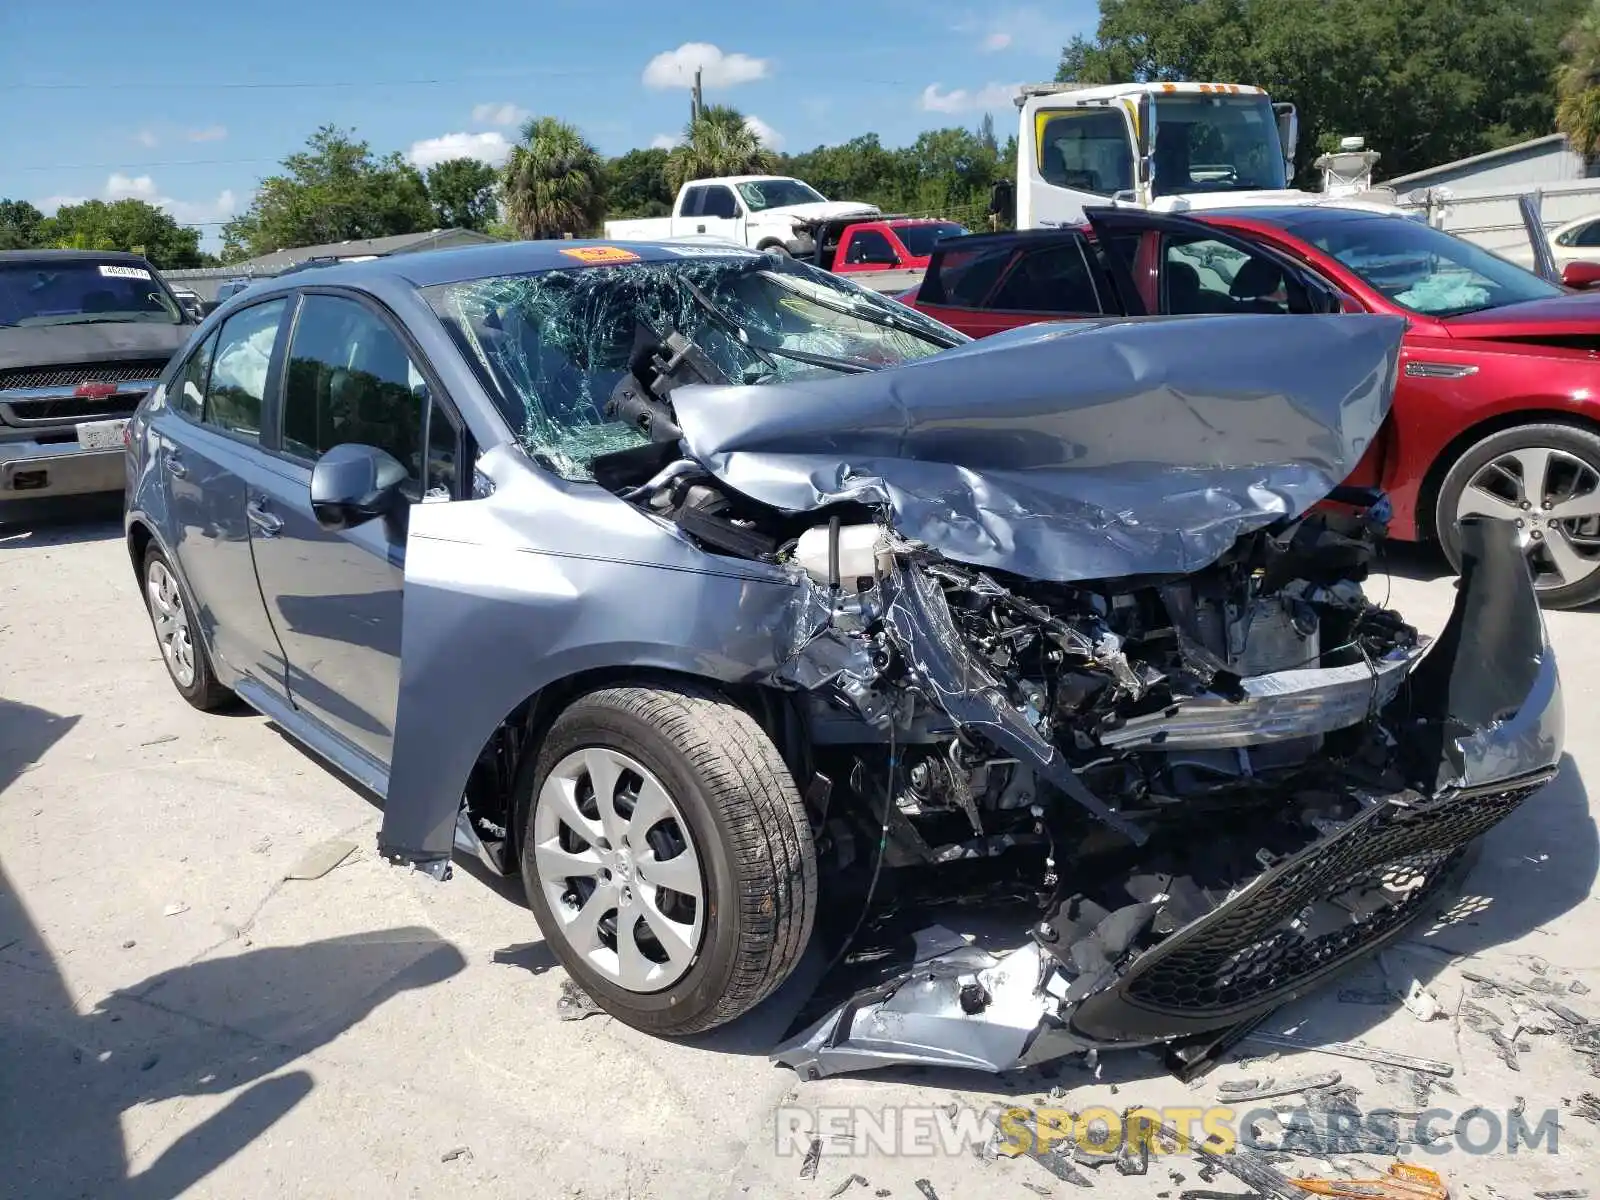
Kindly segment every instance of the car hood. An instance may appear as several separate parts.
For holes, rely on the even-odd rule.
[[[821,201],[769,208],[753,215],[757,220],[772,217],[798,217],[810,220],[823,220],[851,216],[869,216],[878,215],[880,211],[877,207],[863,203],[843,201]]]
[[[196,327],[191,324],[176,325],[139,322],[117,322],[96,324],[12,327],[0,328],[0,370],[24,367],[70,365],[121,360],[168,358],[183,346]]]
[[[1523,339],[1541,334],[1561,335],[1584,334],[1600,334],[1600,294],[1571,293],[1447,318],[1442,323],[1452,337],[1492,339],[1514,337]]]
[[[1041,580],[1067,581],[1192,572],[1218,559],[1245,533],[1307,510],[1348,477],[1380,428],[1391,403],[1405,321],[1391,316],[1241,316],[1037,324],[880,372],[761,386],[691,386],[673,390],[672,401],[686,452],[733,490],[782,510],[802,513],[847,500],[880,506],[897,532],[959,561]]]

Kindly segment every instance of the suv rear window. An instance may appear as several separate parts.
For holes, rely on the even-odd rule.
[[[0,326],[31,326],[120,322],[180,324],[183,320],[182,310],[147,266],[124,262],[97,263],[91,260],[37,261],[0,263]]]

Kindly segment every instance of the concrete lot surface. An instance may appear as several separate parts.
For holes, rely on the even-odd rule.
[[[375,860],[378,809],[254,714],[204,716],[186,707],[167,680],[114,520],[0,528],[0,1196],[431,1197],[827,1197],[851,1178],[845,1197],[1067,1196],[1079,1190],[1024,1158],[987,1161],[972,1153],[851,1155],[847,1138],[829,1138],[811,1179],[783,1135],[835,1106],[934,1113],[951,1104],[1035,1103],[1053,1087],[1067,1088],[1061,1107],[1211,1104],[1223,1081],[1339,1070],[1359,1109],[1415,1107],[1410,1081],[1361,1062],[1299,1052],[1247,1068],[1230,1063],[1190,1089],[1145,1054],[1105,1055],[1098,1075],[1075,1067],[1008,1078],[908,1072],[801,1084],[764,1058],[808,989],[807,973],[741,1024],[687,1044],[651,1040],[603,1016],[564,1022],[557,1014],[563,974],[543,947],[519,889],[464,867],[444,886]],[[1566,1006],[1581,1018],[1600,1018],[1600,913],[1590,895],[1600,856],[1586,778],[1599,773],[1600,624],[1583,613],[1549,615],[1566,686],[1569,758],[1559,781],[1490,835],[1451,925],[1415,933],[1383,957],[1390,987],[1424,982],[1446,1013],[1427,1024],[1381,995],[1386,979],[1377,962],[1270,1025],[1449,1061],[1455,1074],[1423,1104],[1460,1114],[1480,1104],[1499,1120],[1520,1102],[1530,1128],[1548,1108],[1559,1114],[1559,1147],[1411,1155],[1444,1171],[1455,1195],[1486,1199],[1600,1187],[1600,1110],[1585,1118],[1579,1096],[1600,1084],[1563,1032],[1517,1032],[1516,1072],[1473,1025],[1474,1004],[1511,1023],[1527,998],[1466,980],[1463,971],[1524,986],[1567,987]],[[1176,1197],[1190,1187],[1245,1193],[1228,1175],[1200,1183],[1192,1157],[1156,1158],[1144,1176],[1085,1171],[1104,1197]],[[1444,623],[1452,587],[1412,556],[1393,579],[1394,603],[1430,633]],[[284,878],[330,838],[355,842],[355,853],[319,879]],[[1388,1158],[1362,1155],[1296,1159],[1301,1170],[1385,1168]],[[1482,1144],[1490,1128],[1480,1117],[1465,1140]]]

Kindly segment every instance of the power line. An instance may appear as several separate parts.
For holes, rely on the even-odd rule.
[[[265,163],[278,163],[280,158],[252,158],[224,159],[198,159],[134,162],[126,160],[116,160],[93,163],[70,163],[39,165],[19,165],[7,164],[11,170],[20,171],[94,170],[106,169],[119,170],[139,170],[155,168],[226,165],[257,165]]]

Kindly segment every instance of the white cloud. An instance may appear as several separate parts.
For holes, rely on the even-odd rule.
[[[204,142],[219,141],[226,138],[228,132],[225,126],[218,124],[214,124],[203,128],[187,131],[186,136],[190,142]]]
[[[954,31],[965,36],[979,38],[982,50],[992,53],[1008,50],[1021,53],[1042,54],[1053,59],[1075,34],[1093,32],[1098,16],[1095,5],[1082,3],[1068,3],[1048,10],[1028,5],[991,9],[969,15],[954,26]]]
[[[458,158],[474,158],[493,166],[503,165],[510,153],[511,143],[499,131],[477,133],[457,132],[414,142],[405,156],[412,164],[424,170],[439,163]]]
[[[163,195],[150,175],[130,176],[118,171],[109,176],[104,189],[104,199],[111,201],[126,199],[136,199],[166,210],[181,224],[205,224],[226,220],[238,211],[237,198],[232,189],[225,189],[213,200],[183,200]],[[70,200],[58,199],[57,203],[70,203]]]
[[[113,173],[108,179],[105,189],[106,199],[113,201],[128,198],[140,199],[149,202],[154,200],[157,193],[153,179],[148,175],[133,177],[120,173]]]
[[[35,206],[46,216],[54,215],[59,208],[85,203],[89,198],[85,196],[59,195],[55,195],[35,201]]]
[[[530,111],[508,102],[506,103],[485,103],[474,106],[471,116],[474,123],[507,127],[520,125],[533,115]]]
[[[650,148],[670,150],[680,144],[681,139],[678,135],[658,134],[650,142]]]
[[[784,143],[784,137],[770,125],[757,116],[751,115],[745,118],[745,126],[767,148],[775,151],[781,149]]]
[[[983,50],[990,52],[995,52],[1007,49],[1013,42],[1013,35],[1000,29],[987,34],[983,42]]]
[[[991,84],[975,91],[964,89],[944,90],[941,84],[930,84],[922,92],[919,103],[924,111],[950,113],[1003,110],[1013,106],[1015,97],[1020,93],[1021,84]]]
[[[146,148],[156,148],[159,144],[159,137],[151,130],[146,128],[139,130],[134,139],[137,143]]]
[[[713,89],[730,87],[766,78],[770,72],[770,61],[738,53],[725,53],[716,45],[691,42],[657,55],[646,65],[641,79],[647,87],[656,89],[689,88],[693,86],[695,70],[701,69],[703,87]]]

